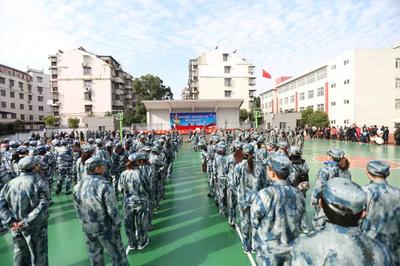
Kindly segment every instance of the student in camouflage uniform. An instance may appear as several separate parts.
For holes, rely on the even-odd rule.
[[[388,246],[393,255],[396,265],[400,265],[400,191],[399,189],[389,185],[386,180],[390,173],[390,166],[384,161],[373,160],[367,163],[367,173],[371,183],[362,187],[367,194],[366,215],[362,222],[361,227],[362,232],[368,236]]]
[[[57,194],[58,194],[62,191],[62,187],[65,180],[66,183],[65,190],[65,194],[67,195],[71,194],[71,185],[73,173],[72,174],[73,166],[73,154],[72,150],[69,146],[67,140],[62,140],[61,143],[62,147],[59,152],[57,158],[57,164],[59,171],[59,177],[57,184],[57,188],[55,192]]]
[[[351,174],[349,168],[350,164],[345,156],[344,150],[333,148],[327,152],[328,157],[328,161],[323,163],[327,166],[320,169],[317,175],[317,178],[311,196],[311,205],[315,207],[315,215],[313,223],[314,228],[320,228],[324,226],[326,218],[323,211],[318,204],[318,200],[320,199],[322,190],[327,181],[337,177],[347,178],[347,179],[351,180]]]
[[[106,162],[102,159],[98,157],[92,157],[85,162],[87,171],[87,175],[82,178],[82,180],[75,185],[73,198],[76,211],[86,237],[90,261],[91,265],[101,266],[105,265],[103,255],[103,249],[106,249],[110,256],[114,266],[124,266],[129,265],[124,251],[120,233],[120,229],[121,223],[116,200],[114,190],[110,182],[104,176]]]
[[[2,189],[0,195],[0,219],[5,225],[11,229],[14,245],[14,265],[18,266],[35,265],[48,265],[47,221],[48,219],[49,191],[48,186],[39,176],[40,170],[40,159],[36,157],[27,156],[19,160],[18,164],[20,173],[17,177],[9,181]]]
[[[297,239],[291,253],[292,258],[291,265],[350,265],[355,266],[374,265],[378,266],[385,265],[393,265],[390,252],[386,246],[362,233],[358,225],[360,219],[366,214],[363,210],[367,200],[367,196],[360,186],[354,183],[347,178],[336,177],[326,182],[322,190],[322,194],[319,203],[327,218],[327,222],[324,228],[316,231],[308,236]]]
[[[282,265],[289,259],[289,253],[295,239],[300,235],[302,222],[305,221],[306,214],[305,199],[301,192],[297,189],[291,186],[287,179],[291,170],[291,162],[285,155],[274,155],[269,158],[267,170],[272,184],[266,188],[262,189],[255,198],[251,207],[251,220],[252,234],[254,246],[257,253],[257,259],[258,265]]]
[[[120,176],[118,188],[123,194],[123,201],[125,213],[125,228],[128,239],[128,246],[126,250],[127,256],[131,250],[139,249],[140,250],[144,248],[149,243],[148,232],[149,219],[148,212],[149,205],[148,198],[148,193],[146,190],[146,185],[141,177],[141,171],[138,164],[140,158],[138,153],[133,153],[128,156],[127,170],[123,171]]]
[[[216,189],[216,198],[218,203],[219,209],[219,214],[224,217],[226,216],[227,212],[227,183],[228,169],[226,151],[226,146],[225,142],[221,141],[216,145],[216,149],[214,161],[213,166],[214,173],[213,174],[216,178],[216,182],[214,182]]]

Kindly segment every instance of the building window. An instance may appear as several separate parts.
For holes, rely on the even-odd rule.
[[[89,101],[93,101],[92,100],[91,92],[85,92],[84,95],[84,99]]]
[[[248,68],[248,72],[251,76],[252,75],[255,73],[255,66],[249,66]]]
[[[395,66],[396,68],[400,68],[400,58],[396,58],[395,61]]]
[[[33,109],[32,105],[29,105],[28,107],[31,112]]]
[[[12,113],[11,116],[12,119],[16,119],[16,114],[14,113]]]
[[[347,60],[344,60],[344,65],[348,65],[349,63],[349,59],[345,59]]]
[[[91,69],[92,71],[91,67],[83,67],[84,73],[82,74],[87,75],[91,75],[91,71],[92,73]]]
[[[92,112],[92,105],[85,105],[85,112],[87,113]]]
[[[249,86],[255,86],[256,84],[256,78],[249,78]]]
[[[230,98],[231,96],[231,91],[227,90],[225,90],[224,94],[225,92],[225,98]]]
[[[316,73],[317,79],[318,80],[319,80],[323,79],[327,77],[327,74],[326,69],[323,69],[321,70]]]
[[[284,87],[283,85],[283,91],[285,92],[289,91],[289,85],[285,85]]]
[[[28,95],[28,100],[31,101],[32,101],[33,96],[32,95]]]
[[[91,87],[92,83],[92,80],[84,80],[84,87],[86,88]]]
[[[332,65],[331,68],[331,70],[335,70],[336,69],[336,65]]]
[[[15,109],[15,103],[11,103],[11,109]]]
[[[29,115],[29,120],[32,121],[33,121],[33,115]]]
[[[40,111],[44,111],[44,107],[42,106],[38,106],[38,110]]]
[[[318,104],[317,106],[317,110],[320,111],[324,111],[324,104]]]
[[[0,84],[5,84],[5,78],[1,77],[0,78]]]
[[[38,85],[37,89],[39,94],[42,94],[43,92],[43,87],[39,87]]]
[[[349,120],[347,118],[345,121],[344,119],[344,124],[349,124]]]
[[[290,102],[293,103],[295,102],[295,97],[293,94],[290,98]]]
[[[44,117],[43,115],[40,115],[39,118],[40,121],[43,121]]]
[[[10,79],[9,82],[9,86],[10,88],[14,87],[14,80]]]
[[[320,96],[324,96],[324,88],[322,87],[318,88],[317,89],[317,97]]]
[[[10,97],[13,98],[15,97],[15,93],[12,91],[10,91]]]
[[[395,109],[400,109],[400,99],[395,99]]]
[[[36,78],[38,83],[42,83],[43,79],[42,77],[37,76]]]
[[[305,109],[305,107],[300,107],[300,111],[304,111]]]
[[[39,102],[43,102],[43,96],[39,96],[37,97]]]
[[[336,83],[332,83],[331,86],[331,88],[335,88],[336,87]]]
[[[24,99],[24,94],[23,93],[19,93],[19,99]]]
[[[344,100],[344,104],[349,104],[349,100]]]
[[[297,83],[297,87],[304,86],[305,84],[305,78],[302,78],[298,80]]]
[[[20,104],[20,109],[23,110],[24,110],[24,104]]]
[[[308,92],[308,99],[310,99],[314,97],[314,92],[315,91],[311,90],[309,91]]]
[[[7,114],[6,113],[2,113],[2,117],[3,119],[7,119]]]
[[[301,101],[305,99],[305,94],[303,91],[302,94],[301,92],[299,96],[300,100]]]
[[[22,89],[23,89],[23,83],[22,82],[18,82],[19,88]]]
[[[297,87],[296,84],[297,86],[296,81],[293,82],[289,84],[289,89],[292,90],[296,88]]]
[[[224,73],[230,73],[231,67],[229,66],[224,66]]]
[[[315,73],[311,73],[313,74],[309,74],[306,78],[307,84],[311,83],[315,81]]]
[[[226,86],[231,86],[232,85],[231,82],[232,81],[231,78],[224,78],[225,87]]]
[[[395,87],[396,89],[400,89],[400,78],[396,78],[395,81]]]
[[[331,106],[336,106],[336,102],[331,102]]]
[[[229,54],[224,53],[223,56],[223,60],[224,62],[228,61],[228,56]]]
[[[288,97],[285,97],[284,99],[284,103],[287,104],[288,104]]]
[[[28,93],[31,93],[32,91],[32,85],[28,84]]]
[[[329,122],[333,125],[336,124],[336,120],[331,120],[331,122]]]
[[[345,86],[347,84],[349,84],[349,79],[345,80],[344,82]]]
[[[6,95],[6,91],[4,90],[0,90],[0,95],[5,97]]]
[[[312,110],[314,109],[313,105],[309,106],[307,106],[307,109]]]
[[[1,107],[3,108],[7,108],[7,106],[6,102],[1,102]]]

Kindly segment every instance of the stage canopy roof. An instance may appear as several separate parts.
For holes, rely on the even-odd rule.
[[[239,109],[243,102],[243,99],[203,99],[201,100],[155,100],[143,101],[143,102],[148,112],[150,110],[155,110],[166,109],[170,111],[180,109],[190,109],[194,112],[198,109],[211,108],[215,108],[216,110],[220,108],[228,108]]]

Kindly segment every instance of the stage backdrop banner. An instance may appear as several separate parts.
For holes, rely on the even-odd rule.
[[[202,129],[203,128],[207,129],[216,128],[216,112],[201,112],[199,113],[170,113],[170,121],[171,129],[184,130],[194,130],[198,128]]]

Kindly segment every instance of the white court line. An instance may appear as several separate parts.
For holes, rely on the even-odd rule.
[[[252,254],[251,256],[251,252],[248,252],[246,253],[249,259],[252,266],[256,266],[256,264],[254,260]],[[237,225],[235,225],[235,228],[238,234],[241,241],[241,245],[242,245],[243,239],[240,231]]]

